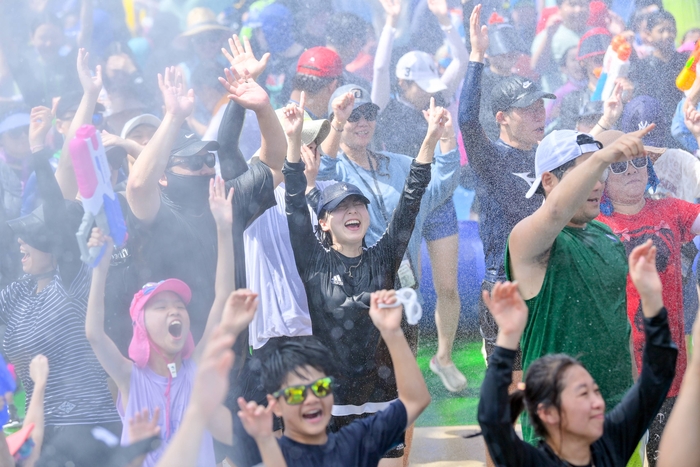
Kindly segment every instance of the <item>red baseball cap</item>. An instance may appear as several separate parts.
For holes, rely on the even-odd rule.
[[[343,72],[343,68],[341,59],[337,53],[330,49],[325,47],[313,47],[303,52],[298,61],[297,68],[297,73],[305,74],[323,78],[336,78],[341,76]]]

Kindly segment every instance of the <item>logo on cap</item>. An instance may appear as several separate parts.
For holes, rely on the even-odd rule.
[[[404,75],[406,78],[410,77],[411,72],[411,68],[410,67],[406,67],[404,71]]]
[[[185,135],[186,140],[187,139],[190,139],[195,136],[193,132],[192,134]]]
[[[522,87],[525,89],[528,89],[532,83],[531,81],[525,81],[522,83]]]
[[[640,121],[638,125],[638,130],[642,130],[649,126],[650,124],[650,122],[646,121]]]

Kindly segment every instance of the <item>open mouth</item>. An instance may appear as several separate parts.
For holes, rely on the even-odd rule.
[[[182,322],[178,320],[175,320],[169,324],[168,328],[168,332],[175,338],[180,338],[182,334]]]
[[[30,253],[27,251],[20,249],[20,253],[24,254],[23,255],[21,259],[22,264],[23,263],[27,261],[30,257]]]
[[[599,203],[600,201],[600,199],[598,198],[591,198],[586,200],[588,201],[586,202],[595,203]]]
[[[308,421],[317,421],[321,419],[322,415],[322,411],[319,409],[302,415],[303,418]]]
[[[359,220],[348,220],[344,225],[346,228],[352,231],[357,231],[361,228],[360,227],[361,224]]]

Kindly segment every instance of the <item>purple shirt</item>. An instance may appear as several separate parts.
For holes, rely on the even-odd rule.
[[[133,364],[132,369],[128,402],[124,411],[120,392],[117,401],[117,408],[124,427],[121,440],[122,445],[130,444],[128,437],[129,420],[144,409],[148,408],[152,412],[156,407],[160,407],[160,418],[158,422],[162,443],[160,447],[148,455],[143,463],[143,467],[153,467],[162,455],[169,442],[182,422],[191,394],[196,371],[196,366],[194,362],[188,359],[183,361],[176,378],[172,380],[170,392],[170,428],[169,439],[166,439],[167,430],[165,425],[166,411],[166,399],[165,394],[169,378],[158,375],[147,366],[142,369]],[[196,467],[212,467],[216,466],[213,444],[213,438],[209,432],[205,430]]]

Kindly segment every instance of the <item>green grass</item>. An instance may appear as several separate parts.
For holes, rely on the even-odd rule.
[[[439,377],[429,369],[429,361],[436,352],[437,348],[437,342],[435,338],[421,336],[418,352],[418,363],[425,379],[432,398],[432,402],[423,414],[418,418],[416,425],[421,427],[434,426],[477,425],[477,409],[481,384],[485,373],[485,364],[481,352],[482,341],[454,343],[453,360],[455,364],[465,375],[468,381],[468,386],[463,392],[455,394],[449,392],[443,385]]]

